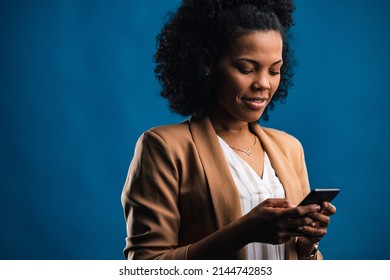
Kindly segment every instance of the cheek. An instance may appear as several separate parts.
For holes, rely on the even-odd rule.
[[[276,78],[271,81],[271,85],[272,95],[275,93],[278,88],[280,84],[280,75],[276,77],[274,77]]]
[[[246,91],[250,88],[250,83],[247,81],[242,77],[237,77],[237,75],[231,74],[227,74],[225,75],[220,77],[219,87],[217,87],[219,97],[221,95],[226,97],[228,96],[233,99],[234,97],[234,100],[237,96]]]

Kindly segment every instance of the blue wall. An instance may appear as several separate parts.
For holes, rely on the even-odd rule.
[[[0,122],[1,126],[0,149],[0,259],[122,259],[125,231],[120,195],[136,140],[143,131],[154,126],[183,120],[169,111],[164,100],[159,95],[159,86],[154,78],[152,57],[155,46],[155,38],[161,27],[167,12],[177,7],[178,1],[63,1],[19,1],[1,1],[0,8]],[[327,259],[386,259],[390,244],[386,242],[390,226],[387,208],[390,191],[387,175],[390,155],[389,117],[388,70],[390,42],[388,1],[301,1],[297,2],[294,46],[299,62],[294,86],[286,103],[278,106],[264,125],[282,129],[298,137],[304,145],[312,187],[341,187],[341,193],[335,202],[339,213],[333,217],[328,234],[321,243],[321,250]]]

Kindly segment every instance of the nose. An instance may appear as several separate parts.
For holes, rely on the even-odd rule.
[[[270,82],[267,76],[267,75],[259,73],[256,75],[252,83],[252,89],[255,90],[269,90],[271,87]]]

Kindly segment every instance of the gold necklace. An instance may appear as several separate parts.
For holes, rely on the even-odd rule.
[[[237,148],[233,147],[229,145],[229,147],[233,149],[244,153],[248,155],[246,156],[251,156],[252,152],[252,150],[256,144],[257,140],[257,138],[258,137],[254,136],[254,141],[253,145],[246,150],[244,150]]]

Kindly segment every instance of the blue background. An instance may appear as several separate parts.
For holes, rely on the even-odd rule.
[[[165,102],[159,95],[159,86],[153,74],[155,39],[169,11],[177,7],[179,1],[64,1],[8,1],[0,3],[0,122],[1,126],[0,149],[0,259],[123,259],[125,225],[120,200],[120,195],[137,137],[151,126],[180,122],[182,118],[170,112]],[[265,125],[287,131],[300,139],[305,148],[307,164],[312,187],[341,187],[341,192],[335,201],[339,211],[332,219],[328,234],[321,243],[321,249],[326,259],[388,259],[390,226],[388,168],[390,155],[388,70],[390,42],[388,0],[362,1],[351,0],[305,1],[297,1],[294,47],[299,63],[296,73],[295,84],[285,104],[278,105]]]

